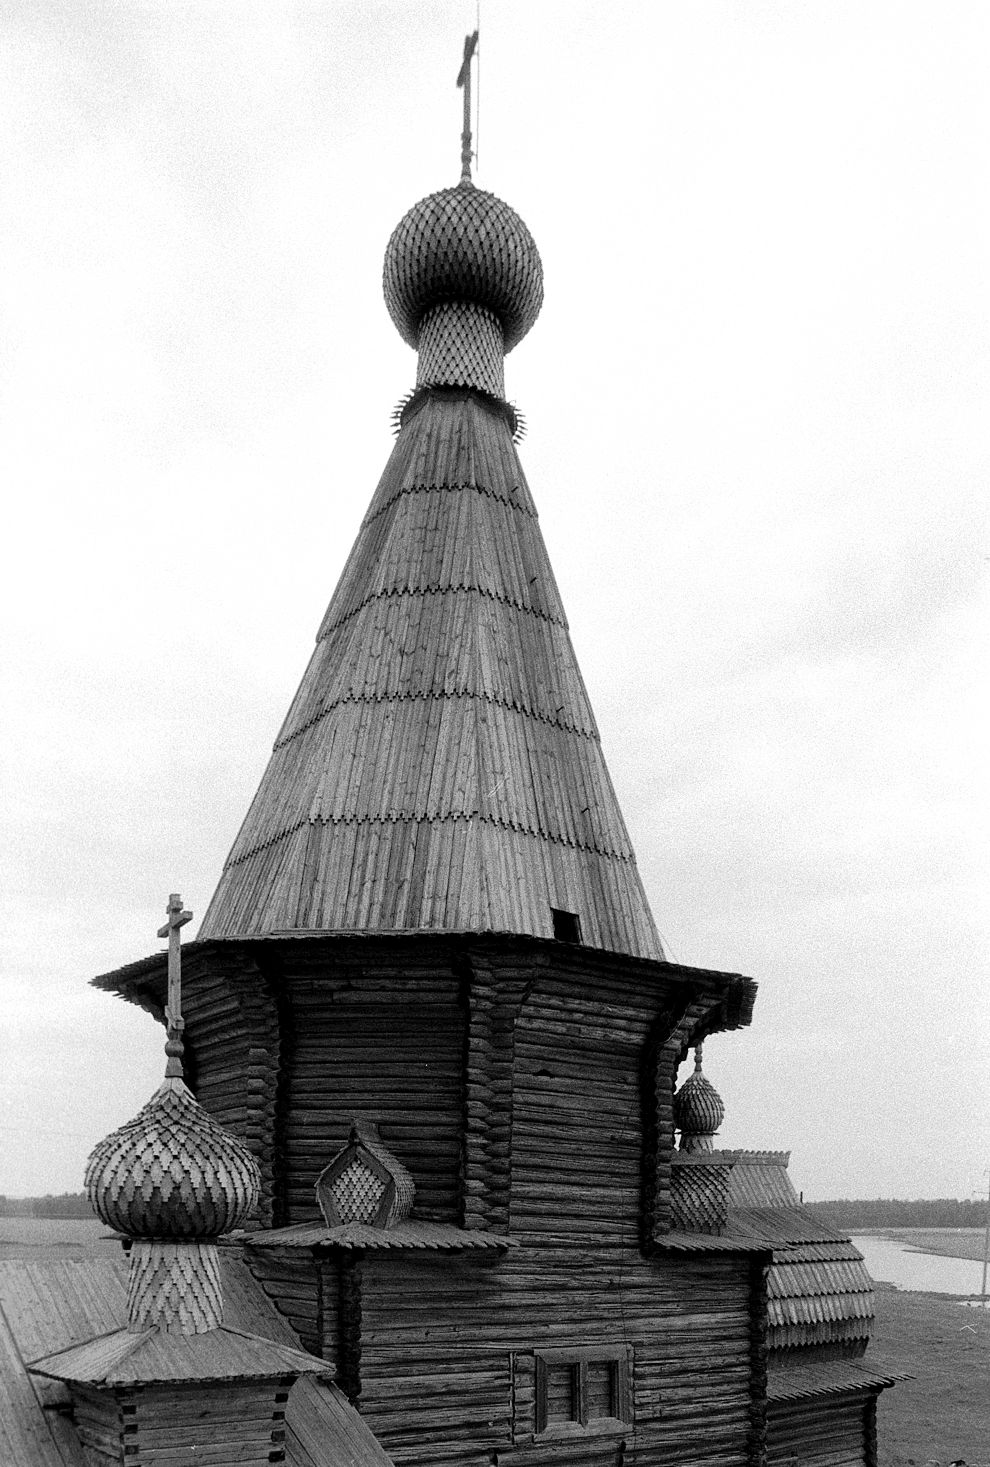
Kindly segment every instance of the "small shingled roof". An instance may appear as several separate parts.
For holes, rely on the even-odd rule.
[[[877,1392],[912,1377],[905,1374],[880,1371],[853,1361],[840,1359],[818,1361],[810,1364],[773,1366],[767,1372],[767,1396],[769,1401],[791,1401],[861,1390]]]
[[[337,1248],[376,1251],[430,1251],[449,1252],[472,1251],[501,1252],[518,1246],[518,1241],[508,1236],[477,1229],[465,1229],[454,1225],[415,1219],[406,1219],[383,1228],[358,1222],[350,1222],[331,1227],[324,1224],[298,1224],[278,1229],[253,1231],[244,1236],[245,1245],[255,1248]]]
[[[138,1332],[126,1326],[26,1363],[29,1372],[74,1384],[117,1385],[252,1380],[302,1374],[333,1375],[332,1367],[297,1348],[222,1325],[206,1332],[193,1334],[172,1333],[156,1327]]]
[[[729,1209],[727,1232],[772,1248],[772,1264],[767,1278],[768,1344],[773,1351],[786,1351],[813,1346],[857,1345],[863,1348],[871,1333],[875,1309],[874,1286],[860,1252],[845,1235],[800,1206]]]

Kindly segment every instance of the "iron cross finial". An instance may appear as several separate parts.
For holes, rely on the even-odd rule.
[[[478,43],[479,33],[477,29],[465,38],[463,60],[457,79],[457,85],[464,93],[463,123],[461,155],[461,182],[471,182],[472,139],[471,126],[471,65]]]
[[[185,1024],[181,1014],[181,961],[180,928],[192,919],[193,913],[183,909],[181,895],[172,892],[169,896],[166,910],[168,921],[157,931],[158,938],[168,938],[168,994],[166,1010],[167,1037],[166,1050],[167,1059],[166,1078],[182,1078],[182,1032]]]

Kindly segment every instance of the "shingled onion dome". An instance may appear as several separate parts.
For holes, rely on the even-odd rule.
[[[712,1152],[713,1140],[724,1118],[724,1105],[716,1090],[702,1072],[702,1047],[699,1043],[695,1050],[695,1069],[675,1095],[673,1103],[674,1126],[681,1131],[680,1149],[685,1152]]]
[[[504,202],[463,179],[458,185],[427,196],[410,209],[393,232],[385,253],[383,287],[388,310],[402,338],[419,351],[417,386],[471,386],[504,399],[503,357],[524,337],[536,320],[543,302],[542,263],[532,235],[520,217]]]
[[[248,1148],[220,1126],[196,1100],[181,1079],[181,1040],[172,1032],[165,1049],[169,1057],[165,1081],[135,1118],[97,1144],[88,1158],[84,1181],[91,1205],[104,1223],[131,1240],[129,1292],[129,1327],[138,1331],[153,1325],[183,1333],[199,1333],[216,1327],[222,1318],[222,1292],[214,1239],[242,1224],[256,1204],[260,1189],[260,1171]]]

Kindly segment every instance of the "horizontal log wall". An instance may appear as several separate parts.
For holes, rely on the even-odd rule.
[[[184,965],[182,1006],[186,1022],[187,1079],[201,1104],[226,1128],[246,1143],[260,1166],[261,1192],[257,1214],[247,1225],[272,1226],[278,1219],[276,1160],[274,1134],[280,1053],[279,1022],[272,990],[254,962],[241,953],[189,958]]]
[[[136,1434],[124,1460],[135,1467],[263,1467],[284,1460],[284,1417],[291,1378],[280,1381],[242,1384],[235,1382],[181,1386],[146,1387],[138,1397]]]
[[[134,1392],[127,1395],[75,1386],[72,1391],[73,1423],[81,1444],[87,1467],[117,1467],[124,1457],[124,1445],[133,1445],[134,1431]]]
[[[768,1407],[768,1440],[767,1467],[870,1467],[869,1439],[870,1397],[861,1391],[838,1397],[831,1396],[795,1401],[769,1402]]]
[[[400,1467],[440,1460],[489,1467],[493,1455],[522,1467],[554,1461],[614,1467],[628,1454],[661,1467],[686,1467],[691,1462],[747,1465],[753,1460],[751,1278],[749,1261],[724,1255],[703,1259],[645,1259],[639,1246],[643,1189],[643,1079],[651,1044],[663,1043],[684,1007],[679,995],[605,964],[597,973],[568,967],[563,949],[560,963],[523,965],[499,958],[473,965],[471,982],[465,1174],[470,1218],[506,1225],[519,1246],[494,1263],[476,1257],[368,1254],[363,1261],[359,1392],[362,1414]],[[632,1346],[630,1385],[634,1422],[555,1436],[535,1433],[535,1350]]]
[[[674,1467],[713,1463],[742,1467],[750,1461],[750,1400],[749,1273],[746,1261],[723,1256],[700,1262],[645,1260],[638,1250],[614,1249],[606,1256],[579,1248],[513,1252],[494,1265],[474,1257],[423,1255],[366,1256],[363,1265],[360,1374],[362,1415],[399,1467],[442,1461],[490,1465],[492,1453],[519,1466],[551,1462],[615,1463],[622,1441],[638,1462]],[[623,1427],[556,1438],[535,1434],[534,1350],[632,1346],[630,1388],[634,1420]]]
[[[526,1241],[567,1246],[580,1239],[601,1246],[634,1246],[641,1241],[644,1204],[644,1140],[663,1146],[672,1145],[672,1122],[652,1111],[651,1076],[658,1044],[662,1055],[678,1007],[684,1008],[679,993],[618,971],[583,972],[568,968],[562,963],[539,974],[531,984],[515,1024],[511,1132],[511,1219],[514,1234]]]
[[[248,1249],[244,1255],[254,1277],[295,1331],[304,1349],[320,1355],[324,1337],[323,1315],[326,1306],[320,1284],[317,1267],[310,1253],[287,1249]],[[328,1328],[327,1339],[335,1339],[334,1329]],[[327,1351],[327,1358],[334,1362],[335,1352]]]
[[[460,1221],[466,1015],[458,978],[434,960],[416,974],[354,962],[294,972],[286,984],[294,1038],[286,1075],[284,1133],[287,1221],[295,1223],[319,1219],[314,1189],[318,1175],[347,1140],[353,1119],[362,1118],[376,1122],[383,1143],[410,1170],[416,1187],[414,1216],[444,1222]]]

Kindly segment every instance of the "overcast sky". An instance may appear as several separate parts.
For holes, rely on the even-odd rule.
[[[984,1],[623,3],[485,0],[482,17],[478,183],[507,199],[529,224],[543,256],[547,300],[540,322],[507,363],[507,390],[530,424],[522,454],[615,781],[661,933],[677,961],[749,973],[761,984],[753,1028],[706,1045],[706,1071],[727,1102],[724,1145],[793,1149],[792,1176],[808,1197],[966,1195],[985,1189],[990,1152],[990,1004],[987,968],[988,532],[990,9]],[[458,178],[460,95],[453,86],[474,0],[209,3],[7,0],[0,15],[0,457],[7,494],[4,519],[3,942],[0,1193],[77,1190],[88,1149],[147,1100],[162,1075],[162,1032],[141,1012],[86,987],[88,977],[152,952],[170,889],[201,917],[307,659],[318,624],[391,446],[390,413],[416,372],[381,303],[381,258],[392,227],[415,199]]]

